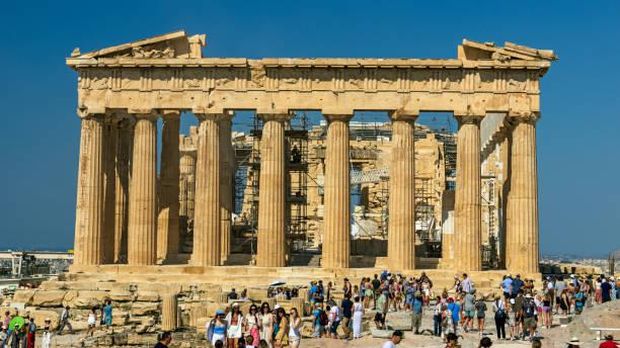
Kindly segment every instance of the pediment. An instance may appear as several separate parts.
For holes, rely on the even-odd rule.
[[[458,53],[459,59],[468,60],[489,60],[502,61],[517,60],[534,61],[538,60],[553,61],[559,59],[552,50],[537,49],[509,42],[505,42],[503,47],[497,46],[491,42],[482,43],[465,39],[460,47]]]
[[[205,35],[196,35],[189,37],[186,35],[185,31],[181,30],[132,42],[105,48],[81,54],[79,48],[74,49],[70,58],[96,59],[105,58],[124,58],[147,59],[186,58],[202,58],[201,48],[205,45]]]

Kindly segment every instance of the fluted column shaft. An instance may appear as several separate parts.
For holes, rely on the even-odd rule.
[[[177,111],[164,112],[162,135],[162,142],[161,165],[159,185],[159,209],[158,224],[157,247],[157,257],[158,261],[170,260],[175,258],[179,251],[179,178],[180,174],[179,157],[179,141],[180,113]]]
[[[157,132],[156,117],[149,115],[136,115],[137,120],[135,125],[132,161],[132,172],[130,184],[129,199],[128,244],[128,265],[151,265],[156,263],[156,197],[156,189],[157,141]]]
[[[392,154],[390,170],[389,224],[388,253],[388,259],[393,270],[410,270],[415,268],[415,171],[414,126],[415,117],[398,116],[392,122]]]
[[[118,120],[115,115],[106,115],[104,130],[104,212],[104,225],[102,241],[103,264],[114,263],[115,230],[116,188],[116,157],[118,130]]]
[[[127,251],[128,211],[129,173],[129,166],[132,149],[133,125],[131,120],[127,119],[123,119],[118,126],[118,131],[115,167],[115,202],[114,237],[114,244],[113,263],[121,263],[126,261]]]
[[[536,117],[526,117],[524,118],[512,118],[514,125],[512,133],[511,156],[510,191],[508,196],[507,215],[506,247],[507,269],[515,272],[520,272],[528,274],[539,272],[539,239],[538,216],[537,177],[536,134]]]
[[[349,260],[350,246],[350,184],[349,161],[349,132],[348,121],[351,117],[347,115],[326,115],[329,123],[327,131],[325,163],[324,202],[324,234],[322,248],[322,267],[327,268],[348,268],[350,264]]]
[[[459,116],[459,128],[457,138],[457,165],[455,201],[456,263],[459,269],[467,271],[478,271],[482,269],[481,256],[481,179],[480,138],[480,123],[482,117]]]
[[[198,143],[196,169],[195,214],[194,225],[194,238],[192,258],[192,263],[197,266],[215,266],[221,264],[220,197],[220,122],[221,115],[207,114],[198,115],[200,123],[198,132],[199,138]]]
[[[220,185],[221,197],[220,195],[221,203],[220,211],[221,213],[221,255],[222,263],[226,261],[230,253],[231,243],[231,235],[232,223],[231,219],[232,209],[232,184],[234,161],[234,153],[231,153],[232,141],[231,133],[232,129],[232,122],[231,118],[225,118],[221,120],[220,130],[221,128],[220,145],[220,158],[222,162],[220,169],[221,171]]]
[[[178,305],[177,294],[172,292],[168,293],[164,293],[162,297],[162,315],[161,330],[168,331],[173,331],[177,329],[177,321]]]
[[[274,267],[281,267],[286,265],[286,227],[285,223],[286,215],[286,193],[284,124],[285,116],[281,115],[261,115],[265,121],[260,142],[261,164],[259,182],[258,232],[257,241],[257,255],[256,262],[257,266]]]
[[[77,265],[99,265],[102,261],[102,237],[104,210],[104,159],[103,118],[99,115],[90,115],[81,119],[81,128],[80,151],[77,194],[76,209],[75,243],[74,248],[75,258],[73,262]]]

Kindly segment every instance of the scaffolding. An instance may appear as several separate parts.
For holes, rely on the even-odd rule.
[[[286,183],[287,221],[287,238],[288,248],[290,252],[302,251],[308,248],[312,243],[307,233],[307,191],[309,174],[308,173],[308,119],[304,112],[294,113],[290,120],[285,126],[286,156],[286,172],[288,176]],[[251,231],[251,253],[255,254],[255,248],[257,228],[260,185],[260,169],[261,165],[260,140],[262,135],[263,123],[261,118],[254,116],[253,121],[253,128],[250,133],[253,138],[253,142],[251,152],[248,157],[249,167],[246,178],[239,178],[249,181],[251,188],[251,212],[248,218]]]

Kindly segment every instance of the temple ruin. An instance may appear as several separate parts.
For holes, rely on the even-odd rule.
[[[535,275],[539,268],[536,150],[536,123],[540,114],[540,80],[556,58],[552,51],[534,49],[510,43],[501,46],[464,40],[457,48],[457,59],[281,58],[203,58],[204,35],[188,36],[181,31],[86,53],[75,48],[66,64],[78,73],[78,113],[82,123],[76,219],[74,271],[87,271],[107,265],[163,268],[180,265],[197,273],[221,265],[250,265],[280,268],[299,264],[294,253],[316,251],[314,267],[337,269],[386,267],[398,271],[432,268],[478,271],[495,268]],[[414,123],[420,114],[428,112],[450,112],[459,124],[457,133],[440,133]],[[255,127],[244,135],[232,130],[233,117],[241,111],[253,111]],[[369,137],[368,124],[351,118],[359,111],[384,112],[391,121],[374,125]],[[183,113],[195,116],[199,124],[186,136],[179,135],[180,119]],[[325,120],[314,126],[295,126],[306,111],[320,112]],[[359,190],[360,203],[351,208],[351,189]],[[162,121],[160,154],[157,147],[158,120]],[[370,265],[363,255],[377,257]]]

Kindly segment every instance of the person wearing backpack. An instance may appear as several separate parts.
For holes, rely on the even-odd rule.
[[[312,313],[313,317],[314,317],[313,324],[314,331],[312,337],[319,338],[323,336],[325,331],[324,330],[325,326],[327,323],[327,316],[321,307],[320,303],[315,303],[315,308]]]
[[[525,298],[523,305],[523,325],[524,337],[529,334],[530,341],[534,337],[537,325],[536,314],[536,306],[532,296],[528,293]]]
[[[506,323],[507,315],[505,303],[500,297],[501,296],[496,295],[493,304],[492,309],[494,313],[494,319],[496,328],[496,332],[498,340],[501,339],[506,339],[505,325]]]

